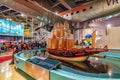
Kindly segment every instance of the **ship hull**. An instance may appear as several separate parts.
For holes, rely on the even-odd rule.
[[[66,57],[58,56],[51,54],[49,54],[49,57],[55,59],[60,60],[69,61],[82,62],[86,61],[88,58],[88,56],[79,56],[75,57],[77,56],[73,57],[75,56],[71,57]]]

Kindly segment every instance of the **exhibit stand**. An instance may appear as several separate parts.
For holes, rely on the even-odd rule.
[[[92,78],[92,80],[118,80],[120,78],[119,73],[120,75],[120,66],[119,68],[120,62],[119,64],[120,59],[115,57],[115,58],[110,59],[109,56],[115,54],[112,52],[104,52],[99,54],[103,54],[108,56],[105,58],[98,58],[90,57],[88,60],[88,61],[82,63],[80,62],[75,62],[63,61],[63,62],[56,60],[48,58],[41,58],[41,54],[45,54],[40,51],[45,49],[36,49],[34,50],[29,50],[22,52],[17,53],[14,55],[14,59],[15,67],[23,71],[34,79],[37,80],[90,80],[88,79]],[[64,63],[65,62],[67,63]],[[66,64],[68,65],[65,65]]]
[[[61,62],[57,60],[49,59],[41,59],[40,57],[36,56],[34,56],[40,52],[39,50],[31,50],[29,51],[25,51],[24,53],[20,52],[15,54],[14,63],[15,61],[15,67],[20,69],[26,73],[30,76],[37,80],[50,80],[50,70],[54,70],[55,69],[60,68],[61,64]]]

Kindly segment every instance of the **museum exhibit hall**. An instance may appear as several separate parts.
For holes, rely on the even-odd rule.
[[[120,35],[120,0],[0,0],[0,80],[120,80]]]

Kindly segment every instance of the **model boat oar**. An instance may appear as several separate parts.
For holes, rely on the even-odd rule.
[[[92,57],[105,58],[113,58],[120,59],[120,54],[118,53],[105,52],[101,52],[100,54],[94,54],[90,56]]]
[[[106,57],[106,55],[100,54],[94,54],[90,56],[93,57],[104,58]]]

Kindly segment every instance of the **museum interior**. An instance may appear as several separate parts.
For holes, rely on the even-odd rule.
[[[0,0],[0,80],[120,80],[120,40],[120,35],[119,37],[120,31],[120,0]]]

